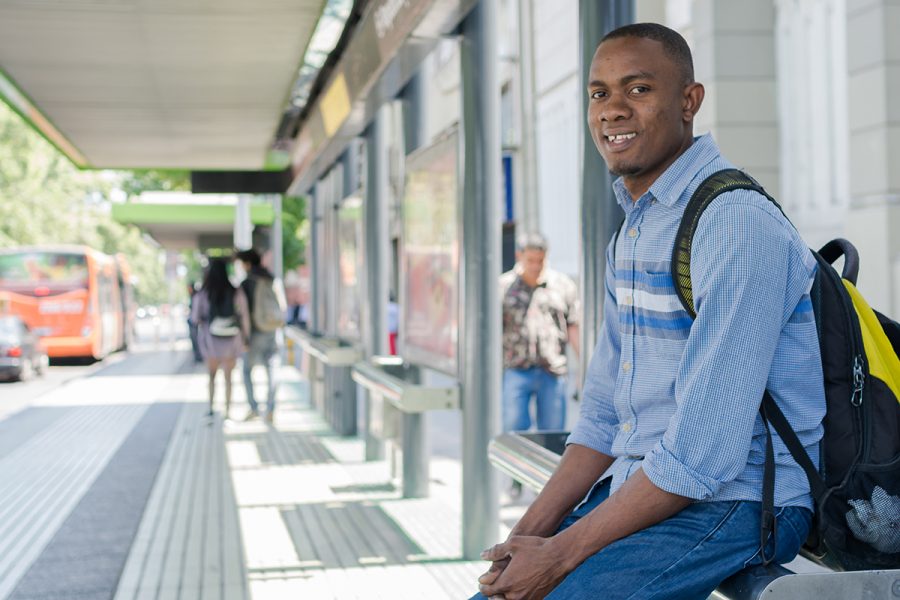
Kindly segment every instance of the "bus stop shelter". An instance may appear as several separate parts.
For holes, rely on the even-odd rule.
[[[261,0],[257,2],[59,2],[9,2],[0,7],[0,95],[76,165],[88,168],[175,168],[191,170],[195,192],[291,194],[309,198],[311,295],[308,329],[288,329],[287,338],[303,347],[310,400],[337,434],[363,437],[367,461],[383,460],[386,441],[401,449],[402,497],[416,500],[429,492],[426,414],[432,410],[458,411],[462,421],[461,558],[474,559],[498,538],[498,484],[488,462],[488,445],[500,429],[501,329],[497,279],[501,273],[505,139],[501,133],[502,68],[512,68],[501,59],[502,2],[490,0]],[[580,348],[593,348],[600,321],[605,245],[620,218],[610,195],[609,174],[589,143],[582,143],[577,160],[579,266],[582,317]],[[226,242],[236,209],[186,204],[177,208],[132,202],[115,208],[119,220],[139,225],[172,247],[208,247]],[[585,132],[585,70],[603,33],[635,19],[635,2],[620,0],[579,0],[577,12],[579,127],[570,143],[591,139]],[[730,41],[773,37],[770,31],[744,31],[746,3],[697,3],[697,30],[715,23],[697,42],[705,45],[722,32],[739,31]],[[746,80],[776,81],[761,59],[773,54],[746,50],[730,56],[759,58],[742,73],[719,72],[727,61],[711,54],[702,55],[722,81],[716,109],[725,114],[725,96],[747,96]],[[859,145],[896,155],[896,141],[879,133],[894,123],[888,110],[852,110],[875,120],[848,124]],[[856,190],[890,223],[897,215],[893,183],[886,168],[865,180],[881,187]],[[873,64],[887,72],[896,49],[886,44],[849,57],[851,78]],[[888,2],[849,3],[850,35],[864,42],[867,20]],[[278,200],[248,209],[246,222],[278,225]],[[388,320],[393,297],[399,307],[398,356],[388,355]],[[448,81],[459,88],[453,105],[435,105],[432,89]],[[731,129],[771,130],[735,119]],[[897,255],[883,230],[874,240]],[[436,54],[439,72],[428,62]]]
[[[349,402],[358,388],[361,431],[372,459],[381,453],[377,422],[394,420],[404,453],[405,494],[421,494],[427,475],[423,410],[458,407],[463,418],[463,556],[473,559],[497,537],[498,488],[487,459],[488,443],[497,432],[501,375],[499,301],[496,282],[501,270],[501,156],[498,4],[482,0],[442,0],[338,2],[268,0],[262,3],[160,3],[109,7],[14,3],[0,8],[0,94],[78,166],[97,168],[189,168],[197,187],[220,192],[281,191],[310,198],[312,296],[309,331],[296,335],[323,367],[320,389],[313,369],[312,389],[327,414],[339,414],[330,403]],[[230,225],[221,207],[164,207],[134,202],[115,207],[117,219],[145,227],[157,238],[177,246],[222,243]],[[454,46],[459,56],[460,105],[458,121],[436,135],[425,136],[428,96],[423,61],[442,44]],[[609,206],[594,195],[582,202],[584,306],[595,307],[601,281],[597,232],[610,229]],[[593,2],[581,1],[583,58],[588,56],[604,31],[631,19],[631,2]],[[317,34],[314,25],[344,5],[338,33],[310,86],[301,84]],[[387,315],[391,292],[400,293],[400,359],[387,360]],[[583,168],[585,189],[607,189],[604,169]],[[591,347],[598,314],[586,311],[583,347]],[[277,219],[279,211],[255,205],[250,214],[254,223]],[[407,171],[417,180],[399,192],[395,181]],[[585,152],[585,160],[595,167],[600,159]],[[348,432],[357,409],[349,408]]]

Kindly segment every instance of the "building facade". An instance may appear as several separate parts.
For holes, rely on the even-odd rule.
[[[664,23],[682,33],[693,50],[696,78],[706,86],[706,97],[696,123],[696,134],[711,132],[727,157],[757,178],[778,200],[811,247],[817,248],[833,237],[846,237],[858,247],[861,257],[859,287],[877,310],[900,315],[900,41],[889,33],[900,28],[900,0],[637,0],[634,19]],[[579,267],[579,237],[580,159],[583,140],[580,111],[578,2],[574,0],[502,0],[501,7],[502,136],[505,153],[512,157],[512,219],[519,230],[540,230],[549,238],[553,267],[577,278]],[[457,43],[448,40],[431,56],[424,69],[429,85],[428,140],[459,120],[459,60]]]

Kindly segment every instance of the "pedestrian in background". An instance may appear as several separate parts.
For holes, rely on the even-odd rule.
[[[387,309],[387,323],[389,350],[390,355],[398,355],[397,343],[398,339],[400,314],[399,305],[396,300],[395,294],[390,291]]]
[[[503,346],[503,366],[502,422],[504,431],[528,430],[532,423],[530,413],[531,398],[535,398],[537,428],[541,430],[563,430],[566,422],[567,357],[566,351],[569,344],[578,352],[578,305],[576,285],[569,277],[546,267],[548,244],[540,233],[524,233],[517,238],[515,267],[500,277],[500,296],[502,300]]]
[[[195,294],[191,314],[191,321],[197,324],[198,330],[197,337],[200,353],[206,363],[209,374],[208,392],[209,408],[208,415],[213,415],[216,373],[221,369],[225,379],[225,409],[224,416],[228,419],[232,396],[232,371],[248,340],[250,333],[249,309],[245,295],[242,290],[235,288],[230,282],[225,261],[221,259],[211,260],[200,291]]]
[[[284,282],[287,305],[286,320],[287,324],[293,325],[305,329],[306,327],[306,316],[304,292],[301,277],[296,270],[290,270],[285,273]]]
[[[277,388],[276,373],[278,354],[277,330],[284,325],[286,307],[283,299],[278,296],[273,275],[262,266],[260,255],[253,249],[237,252],[236,258],[241,262],[247,275],[241,286],[248,300],[250,315],[250,338],[247,351],[243,358],[243,375],[247,398],[251,410],[244,419],[251,420],[259,417],[259,407],[255,398],[252,377],[252,368],[259,363],[265,367],[267,386],[267,408],[265,417],[268,423],[273,423]]]
[[[196,282],[192,281],[188,284],[189,304],[188,317],[187,321],[194,360],[195,364],[203,362],[203,358],[200,349],[198,339],[198,324],[193,317],[194,302],[197,293]]]

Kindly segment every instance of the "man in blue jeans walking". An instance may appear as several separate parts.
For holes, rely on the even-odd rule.
[[[244,420],[251,420],[259,417],[259,407],[255,397],[252,376],[252,369],[254,365],[260,364],[264,366],[266,374],[267,408],[265,418],[268,423],[273,423],[277,388],[276,373],[278,354],[277,332],[273,331],[262,331],[251,318],[251,333],[247,349],[243,357],[243,378],[250,411]],[[253,316],[255,289],[257,285],[273,285],[273,275],[261,265],[261,257],[254,249],[237,252],[236,258],[240,261],[247,275],[241,286],[247,298],[250,315]]]
[[[816,265],[800,236],[772,203],[756,192],[740,189],[719,195],[699,219],[692,247],[691,272],[696,319],[691,319],[678,300],[670,272],[674,238],[688,199],[706,177],[729,166],[710,135],[693,137],[693,122],[704,96],[704,86],[694,81],[690,50],[681,35],[658,24],[638,24],[616,29],[601,40],[590,67],[588,123],[594,143],[617,178],[613,190],[627,217],[619,235],[607,246],[604,317],[599,339],[586,375],[581,414],[556,472],[505,541],[482,553],[492,566],[479,579],[480,597],[578,599],[705,599],[723,579],[746,567],[761,563],[761,506],[765,429],[758,412],[765,389],[769,392],[816,463],[825,407],[820,353],[809,293]],[[766,555],[782,563],[795,557],[810,527],[812,502],[806,477],[774,431],[776,534],[765,539]]]
[[[504,431],[528,430],[531,425],[530,409],[531,397],[535,397],[537,428],[543,430],[560,430],[565,427],[566,401],[567,345],[571,344],[577,349],[578,336],[577,317],[577,288],[569,277],[546,267],[547,241],[538,233],[525,233],[516,238],[516,267],[500,276],[500,295],[502,300],[503,346],[503,375],[502,418]]]

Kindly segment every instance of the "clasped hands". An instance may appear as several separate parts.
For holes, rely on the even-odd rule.
[[[534,536],[511,536],[507,541],[496,545],[484,551],[481,555],[483,559],[492,561],[490,568],[479,579],[479,591],[488,598],[501,598],[505,600],[540,600],[552,591],[568,574],[565,557],[561,552],[554,538],[546,538]]]

